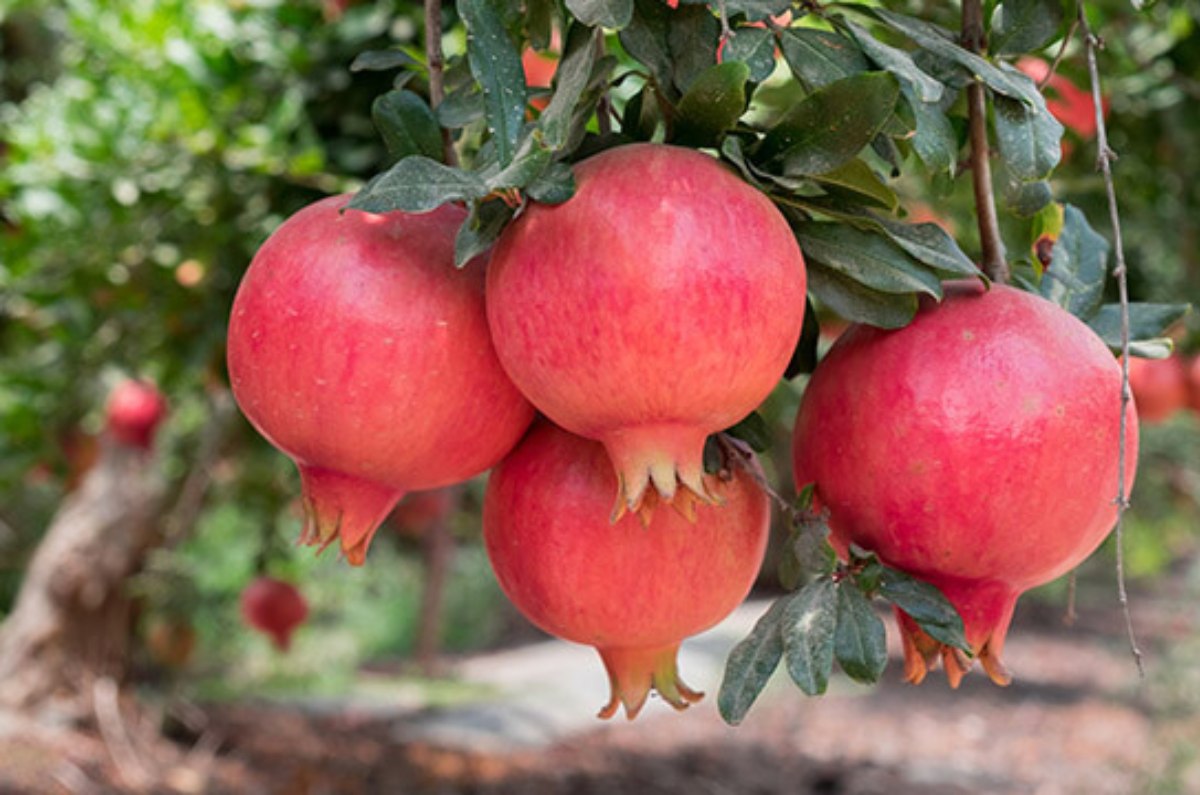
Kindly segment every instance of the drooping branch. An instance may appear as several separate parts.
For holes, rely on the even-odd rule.
[[[967,88],[969,136],[969,160],[972,173],[975,203],[981,244],[981,265],[983,270],[993,281],[1004,283],[1009,279],[1009,272],[999,227],[992,180],[987,125],[987,101],[985,86],[977,78]],[[985,50],[982,0],[963,0],[962,43],[970,52],[981,53]]]
[[[1128,485],[1126,476],[1128,407],[1132,397],[1129,381],[1130,337],[1130,322],[1127,272],[1112,163],[1116,160],[1116,155],[1109,145],[1103,110],[1102,95],[1096,52],[1103,44],[1092,31],[1086,17],[1084,1],[1080,0],[1077,8],[1079,28],[1083,34],[1097,129],[1097,168],[1102,174],[1105,186],[1112,234],[1115,265],[1113,275],[1117,282],[1120,306],[1122,355],[1121,359],[1122,383],[1120,405],[1118,475],[1116,503],[1117,517],[1115,532],[1118,596],[1124,615],[1130,648],[1140,675],[1144,676],[1142,654],[1138,645],[1131,617],[1125,580],[1123,517],[1128,505]]]
[[[444,99],[444,74],[445,64],[442,46],[442,0],[424,0],[424,27],[427,63],[429,72],[429,86],[430,104],[435,112]],[[447,165],[456,166],[458,161],[450,130],[441,127],[444,158]]]

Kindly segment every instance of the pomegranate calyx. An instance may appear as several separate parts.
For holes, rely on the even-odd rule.
[[[402,490],[330,470],[299,464],[305,514],[305,520],[299,541],[300,545],[317,546],[319,553],[336,540],[340,542],[342,554],[349,563],[356,566],[362,565],[372,538],[384,520],[403,496]]]
[[[622,705],[628,720],[633,720],[639,714],[652,689],[676,710],[682,711],[703,698],[703,692],[692,690],[679,677],[677,666],[678,643],[668,646],[648,649],[636,648],[602,648],[599,652],[609,675],[611,690],[610,700],[598,713],[599,718],[610,719]]]
[[[700,503],[719,505],[722,501],[710,487],[703,468],[703,453],[706,436],[703,432],[680,425],[666,424],[625,428],[608,435],[603,441],[617,473],[618,491],[610,521],[616,523],[627,511],[638,515],[644,526],[648,525],[658,504],[667,503],[689,521],[695,521],[695,507]]]

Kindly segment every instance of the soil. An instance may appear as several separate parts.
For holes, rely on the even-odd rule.
[[[165,719],[140,701],[86,731],[24,726],[14,717],[0,723],[0,793],[260,793],[342,795],[403,792],[418,795],[588,795],[606,793],[727,795],[825,794],[948,795],[971,793],[1200,793],[1200,612],[1195,608],[1198,585],[1180,574],[1132,597],[1148,674],[1140,679],[1128,649],[1123,621],[1111,598],[1082,600],[1091,607],[1067,630],[1059,609],[1022,604],[1005,656],[1016,677],[1010,688],[997,688],[976,670],[954,692],[935,675],[918,687],[902,684],[895,659],[881,685],[867,690],[840,678],[825,698],[809,700],[778,678],[739,728],[724,726],[710,697],[681,716],[658,710],[633,722],[598,723],[592,731],[566,736],[548,747],[499,753],[470,753],[399,739],[398,719],[355,708],[315,711],[274,703],[242,703],[182,711]]]

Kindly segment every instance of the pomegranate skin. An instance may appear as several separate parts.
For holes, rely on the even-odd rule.
[[[738,422],[762,402],[782,375],[800,334],[805,303],[806,273],[802,255],[786,220],[763,194],[747,185],[712,158],[692,150],[657,144],[631,144],[604,151],[575,166],[577,189],[573,199],[556,206],[534,204],[504,232],[494,249],[488,275],[488,318],[500,360],[516,384],[538,409],[566,430],[604,443],[618,477],[616,517],[628,509],[648,516],[660,497],[689,515],[696,500],[711,500],[703,487],[702,454],[705,437]]]
[[[259,576],[242,591],[240,605],[242,618],[247,625],[269,636],[278,650],[287,651],[290,646],[291,636],[295,629],[307,619],[309,608],[306,600],[294,585],[271,577]]]
[[[156,431],[168,412],[167,401],[155,385],[147,381],[129,379],[121,382],[113,389],[106,404],[106,429],[112,438],[125,445],[145,450],[151,449]]]
[[[761,566],[767,542],[770,508],[767,497],[748,473],[737,469],[728,481],[710,477],[710,488],[723,502],[722,506],[698,505],[693,523],[673,511],[656,511],[646,527],[629,513],[612,524],[607,513],[616,480],[602,445],[543,422],[535,425],[523,442],[491,473],[486,491],[483,519],[485,545],[500,585],[518,609],[540,628],[561,638],[597,648],[609,674],[613,695],[599,716],[611,717],[622,704],[629,719],[636,717],[652,688],[679,710],[702,696],[678,680],[676,657],[681,641],[718,623],[746,597]]]
[[[833,543],[844,552],[851,543],[877,553],[883,562],[939,586],[963,617],[967,641],[994,682],[1008,683],[1000,655],[1017,596],[1068,571],[1094,551],[1115,523],[1121,393],[1121,368],[1102,342],[1075,317],[1040,297],[1005,286],[950,285],[941,304],[926,303],[910,326],[893,332],[852,325],[817,368],[803,396],[794,431],[793,457],[796,486],[815,483],[818,505],[828,509]],[[917,683],[940,655],[952,685],[956,685],[971,663],[928,637],[906,616],[898,613],[905,647],[907,679]],[[1136,465],[1138,434],[1136,410],[1128,406],[1126,488],[1132,488]]]
[[[466,210],[450,205],[426,214],[341,212],[351,197],[345,194],[318,201],[289,218],[260,248],[243,280],[233,306],[228,339],[228,365],[233,392],[244,414],[267,439],[295,460],[300,469],[307,516],[301,542],[326,546],[339,537],[346,560],[361,565],[373,533],[406,491],[433,488],[469,478],[489,468],[516,443],[532,419],[533,410],[504,373],[491,344],[485,316],[481,262],[457,271],[453,266],[453,240]]]

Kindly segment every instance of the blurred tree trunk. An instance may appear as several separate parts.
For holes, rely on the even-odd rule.
[[[105,441],[97,465],[89,471],[80,488],[67,496],[31,561],[13,610],[0,628],[0,706],[41,714],[51,713],[72,720],[90,712],[92,685],[101,676],[119,681],[124,677],[130,633],[131,602],[124,590],[125,580],[139,568],[146,552],[155,541],[164,488],[157,461],[150,453]]]

